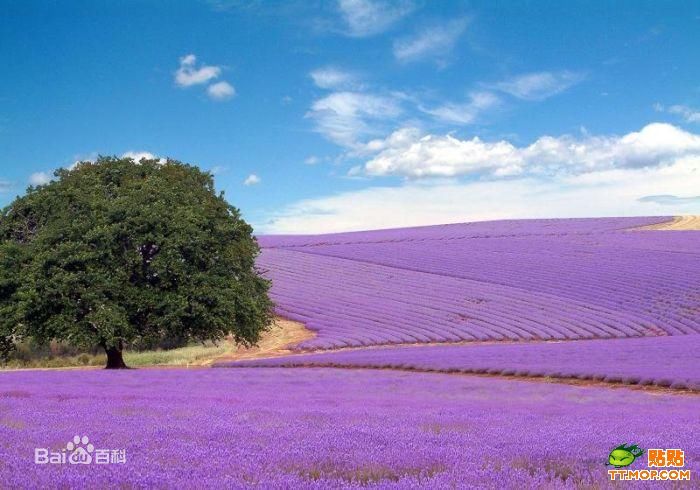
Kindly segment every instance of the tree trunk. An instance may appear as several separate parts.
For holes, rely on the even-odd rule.
[[[125,363],[122,356],[121,341],[118,347],[113,347],[105,348],[107,356],[107,360],[106,369],[126,369],[128,368]]]

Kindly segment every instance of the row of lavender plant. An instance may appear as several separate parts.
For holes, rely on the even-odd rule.
[[[467,280],[365,264],[353,261],[279,250],[265,250],[262,257],[285,256],[266,261],[270,266],[269,272],[274,278],[272,294],[281,315],[300,321],[320,333],[317,337],[302,344],[302,348],[326,348],[394,343],[435,342],[473,340],[540,339],[572,339],[584,337],[612,337],[620,335],[639,336],[653,330],[655,324],[641,322],[632,316],[551,295],[532,293],[515,288],[481,283]]]
[[[627,229],[656,222],[659,218],[633,219],[515,221],[467,224],[311,237],[260,237],[263,248],[258,264],[273,281],[272,294],[281,315],[304,322],[319,335],[299,348],[325,348],[382,344],[474,340],[565,339],[627,337],[666,334],[692,334],[700,332],[700,237],[700,232],[640,232]]]
[[[565,342],[510,343],[373,348],[297,355],[273,359],[220,363],[218,367],[347,367],[407,369],[453,373],[470,373],[591,380],[634,385],[653,385],[678,389],[700,391],[700,335],[647,338],[594,340]]]
[[[697,333],[698,329],[696,308],[700,307],[700,255],[696,252],[682,252],[636,249],[636,243],[660,232],[626,234],[624,243],[613,239],[618,234],[604,234],[597,239],[604,244],[577,243],[570,238],[542,237],[472,239],[433,242],[377,243],[313,247],[312,253],[354,260],[397,268],[522,288],[535,292],[546,293],[609,308],[643,314],[651,320],[664,323],[666,331],[673,334]],[[695,244],[700,243],[700,232],[671,232],[683,240]]]
[[[697,423],[699,398],[630,391],[416,373],[327,370],[239,369],[192,370],[70,371],[0,373],[0,488],[24,489],[47,488],[235,488],[298,489],[372,488],[384,489],[441,488],[600,488],[609,486],[606,463],[609,452],[622,443],[638,444],[642,448],[681,448],[686,452],[685,466],[695,480],[700,469],[700,427]],[[35,447],[61,451],[76,435],[88,437],[95,450],[122,450],[124,458],[108,464],[34,464]],[[645,461],[639,460],[631,468],[645,468]]]

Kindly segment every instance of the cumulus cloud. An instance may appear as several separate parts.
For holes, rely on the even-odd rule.
[[[700,136],[669,124],[652,123],[635,132],[619,135],[542,136],[529,145],[517,146],[505,140],[485,141],[479,138],[461,139],[451,135],[430,135],[410,127],[399,129],[386,138],[370,141],[365,147],[374,155],[355,173],[373,176],[399,175],[412,178],[395,187],[380,186],[295,202],[272,215],[258,227],[266,232],[283,233],[314,233],[498,219],[604,216],[700,214]]]
[[[565,70],[553,72],[539,72],[523,74],[495,84],[492,87],[509,94],[514,97],[525,100],[542,100],[561,93],[576,84],[584,80],[585,76],[581,73]]]
[[[501,104],[501,99],[491,92],[483,91],[471,93],[467,102],[463,103],[447,103],[431,108],[420,107],[419,109],[441,121],[454,124],[465,125],[474,123],[480,114]]]
[[[221,81],[210,85],[207,89],[207,93],[209,97],[215,100],[226,100],[232,98],[236,93],[235,89],[232,85],[225,81]]]
[[[327,96],[315,101],[306,116],[315,122],[316,130],[335,143],[348,148],[357,148],[359,137],[376,134],[377,130],[375,126],[379,122],[390,120],[401,114],[402,110],[399,103],[393,97],[356,92],[343,91],[332,93]]]
[[[243,181],[244,185],[249,186],[255,185],[260,183],[261,179],[255,174],[251,174]]]
[[[405,62],[417,61],[424,59],[436,59],[444,60],[449,54],[456,42],[465,30],[467,26],[467,19],[457,19],[441,25],[437,25],[424,29],[413,36],[400,39],[394,42],[393,49],[393,54],[398,61]]]
[[[375,187],[297,202],[269,217],[268,221],[255,228],[268,233],[316,233],[502,219],[572,217],[700,214],[700,200],[672,204],[641,198],[654,195],[689,196],[695,195],[700,187],[700,157],[693,155],[676,159],[667,166],[635,167],[604,170],[591,174],[546,179],[533,176],[522,176],[510,179],[480,180],[465,182],[451,181],[428,185],[415,181],[410,181],[399,187]]]
[[[182,87],[187,87],[195,85],[204,84],[219,77],[221,73],[221,69],[219,66],[205,65],[196,66],[197,57],[193,54],[189,54],[180,58],[180,66],[175,73],[175,80],[176,84]]]
[[[403,0],[392,1],[372,0],[338,0],[338,7],[341,15],[346,25],[346,34],[353,37],[365,37],[375,35],[385,31],[403,17],[409,14],[414,8],[413,2]]]
[[[700,156],[700,135],[690,133],[669,124],[653,123],[644,127],[639,131],[620,136],[543,136],[528,146],[516,146],[505,140],[485,141],[476,136],[470,139],[460,139],[452,135],[426,135],[416,128],[401,128],[385,139],[372,141],[367,147],[376,151],[376,155],[364,164],[363,170],[367,175],[378,176],[394,175],[412,178],[431,177],[480,176],[502,177],[520,175],[537,175],[578,174],[616,168],[641,168],[665,165],[674,159],[687,155]]]
[[[335,67],[330,66],[315,69],[309,74],[315,85],[320,88],[336,90],[339,89],[351,89],[358,88],[359,84],[358,78],[356,74]]]
[[[30,175],[29,180],[30,185],[35,186],[43,185],[49,183],[52,179],[52,175],[47,172],[35,172]]]

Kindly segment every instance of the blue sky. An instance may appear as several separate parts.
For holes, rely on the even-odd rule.
[[[317,232],[505,218],[585,216],[700,214],[700,2],[643,2],[465,1],[456,2],[343,0],[316,2],[217,1],[69,2],[0,1],[0,56],[4,70],[0,79],[0,205],[6,205],[31,183],[46,182],[53,169],[101,154],[169,156],[215,172],[217,186],[260,232]]]

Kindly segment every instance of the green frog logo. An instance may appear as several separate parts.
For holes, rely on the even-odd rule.
[[[623,444],[613,449],[610,453],[606,465],[606,466],[611,465],[620,468],[631,465],[636,459],[644,453],[644,450],[635,445],[629,445]]]

